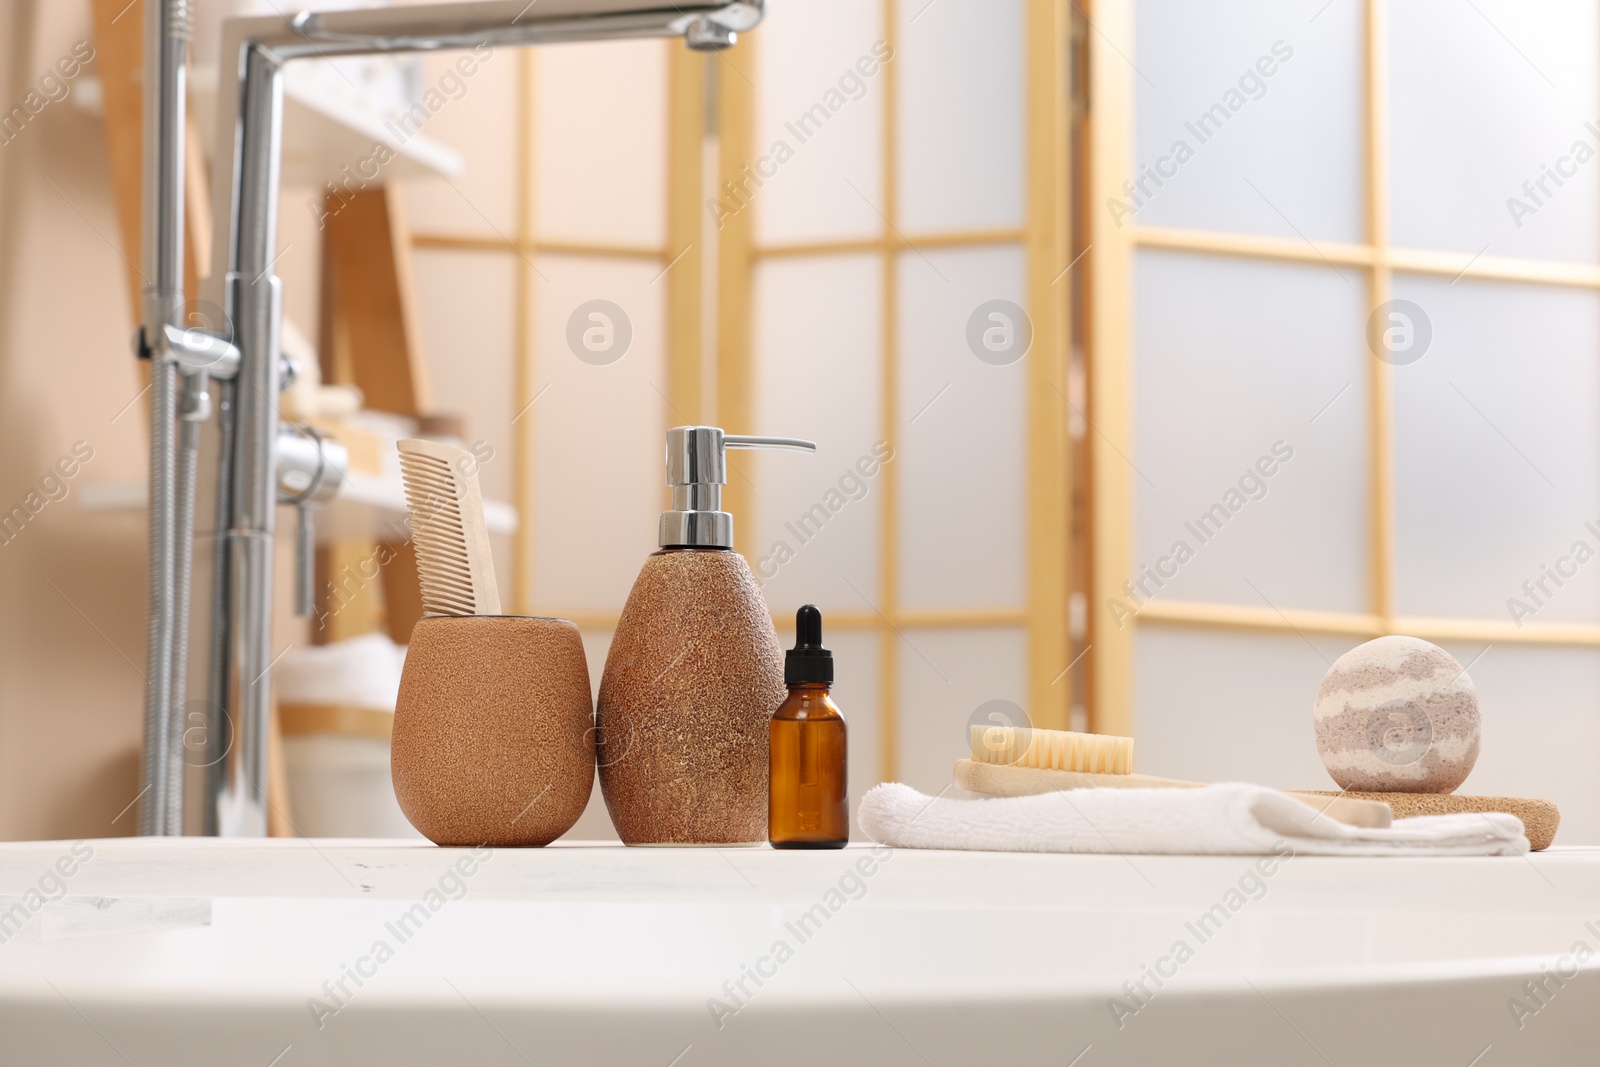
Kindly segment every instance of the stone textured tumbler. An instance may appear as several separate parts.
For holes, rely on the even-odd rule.
[[[582,814],[593,788],[595,761],[591,689],[583,647],[577,627],[567,620],[504,616],[423,617],[413,631],[402,676],[394,722],[391,760],[394,789],[402,811],[417,830],[439,845],[543,846],[567,831]]]
[[[649,556],[630,594],[610,648],[597,706],[600,785],[614,826],[625,844],[727,845],[765,843],[767,837],[769,720],[786,695],[781,651],[768,608],[744,557],[728,549],[669,549]]]

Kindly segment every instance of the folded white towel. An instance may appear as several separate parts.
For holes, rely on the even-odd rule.
[[[1458,814],[1400,819],[1387,829],[1363,829],[1340,823],[1273,789],[1242,783],[1218,784],[1196,789],[1086,789],[1019,797],[968,799],[929,797],[904,784],[890,783],[870,789],[859,805],[857,821],[871,840],[896,847],[991,851],[1150,854],[1270,854],[1281,841],[1303,855],[1522,855],[1530,849],[1521,821],[1510,813]]]
[[[388,711],[394,710],[407,648],[398,645],[385,633],[373,633],[321,646],[308,646],[286,653],[273,670],[274,693],[281,704],[329,704]]]

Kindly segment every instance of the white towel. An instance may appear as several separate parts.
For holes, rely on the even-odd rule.
[[[273,670],[274,695],[283,704],[333,704],[387,711],[394,711],[407,648],[398,645],[385,633],[373,633],[321,646],[305,646],[286,653]]]
[[[891,782],[872,788],[860,802],[857,819],[864,833],[874,841],[895,847],[989,851],[1145,854],[1269,854],[1282,842],[1303,855],[1427,855],[1454,856],[1526,854],[1530,848],[1520,819],[1505,813],[1457,814],[1399,819],[1386,829],[1363,829],[1341,823],[1278,791],[1244,783],[1218,784],[1196,789],[1086,789],[1019,797],[960,799],[927,796],[906,785]]]

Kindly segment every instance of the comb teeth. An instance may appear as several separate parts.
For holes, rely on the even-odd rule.
[[[409,440],[398,443],[425,613],[431,616],[499,615],[500,609],[478,487],[469,452],[436,442]]]
[[[1134,738],[1063,731],[996,726],[973,725],[970,729],[971,759],[975,762],[1089,773],[1116,774],[1132,774]]]

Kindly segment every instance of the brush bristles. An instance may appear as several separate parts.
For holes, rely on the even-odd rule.
[[[1116,774],[1132,774],[1134,738],[1063,731],[997,726],[972,725],[971,730],[971,759],[975,762],[1089,773]]]
[[[499,613],[498,603],[489,603],[485,585],[493,585],[492,573],[475,575],[475,570],[491,566],[486,558],[475,564],[474,545],[483,539],[482,530],[474,531],[474,525],[481,526],[481,519],[464,512],[475,495],[446,458],[409,449],[404,444],[399,452],[425,613],[429,615],[463,616]]]

